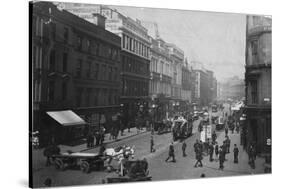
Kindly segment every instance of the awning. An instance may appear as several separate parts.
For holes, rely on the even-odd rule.
[[[70,110],[67,110],[63,111],[53,111],[47,112],[47,114],[63,126],[67,126],[80,125],[86,124],[86,122],[76,114],[72,111]]]

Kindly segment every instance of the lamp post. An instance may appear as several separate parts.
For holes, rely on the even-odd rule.
[[[152,136],[154,133],[155,121],[156,109],[156,105],[154,104],[152,105],[153,111],[153,122],[151,130]]]

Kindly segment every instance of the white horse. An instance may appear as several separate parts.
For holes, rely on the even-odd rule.
[[[135,147],[136,146],[132,146],[132,147],[124,145],[117,148],[108,148],[104,151],[104,155],[108,157],[107,161],[108,165],[109,166],[107,166],[110,172],[112,169],[111,161],[113,160],[113,159],[117,161],[119,165],[121,170],[120,171],[122,174],[123,170],[123,160],[124,160],[130,157],[131,155],[132,159],[134,159]]]

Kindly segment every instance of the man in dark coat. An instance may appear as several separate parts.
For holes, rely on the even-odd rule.
[[[200,148],[200,144],[198,138],[194,144],[194,150],[196,153],[197,148]]]
[[[209,146],[209,161],[212,162],[213,160],[214,147],[212,143],[210,143]]]
[[[219,149],[218,144],[219,143],[216,143],[215,148],[216,162],[218,159]]]
[[[153,152],[155,152],[154,145],[154,141],[153,136],[151,136],[150,145],[150,150],[151,154]]]
[[[185,140],[184,140],[182,144],[182,147],[183,157],[186,157],[186,148],[187,146]]]
[[[214,131],[213,130],[212,137],[212,141],[214,145],[217,138],[216,132]]]
[[[230,153],[230,145],[231,141],[230,141],[229,137],[226,137],[226,141],[225,139],[226,145],[226,153]]]
[[[174,149],[173,143],[171,143],[169,147],[169,155],[167,159],[165,161],[167,162],[172,156],[172,162],[176,162],[175,158]]]
[[[224,161],[228,160],[226,158],[227,148],[226,141],[223,141],[223,145],[221,147],[222,151],[222,155],[224,159]]]
[[[238,156],[239,150],[236,144],[234,144],[234,151],[233,149],[234,155],[234,163],[238,163]]]
[[[196,155],[196,162],[194,166],[195,167],[197,167],[198,166],[198,162],[200,167],[202,167],[203,166],[202,161],[203,158],[201,149],[199,148],[197,148],[195,153]]]
[[[225,136],[228,136],[228,127],[229,126],[225,127]]]
[[[219,169],[223,170],[224,167],[223,164],[225,160],[224,153],[223,154],[223,150],[224,149],[220,148],[219,153]]]

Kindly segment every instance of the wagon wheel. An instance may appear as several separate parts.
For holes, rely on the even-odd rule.
[[[62,170],[62,172],[65,168],[64,164],[62,160],[63,159],[56,159],[55,162],[55,168],[59,170]]]
[[[88,162],[87,161],[83,161],[80,166],[80,170],[84,173],[89,173],[90,169],[90,166]]]

